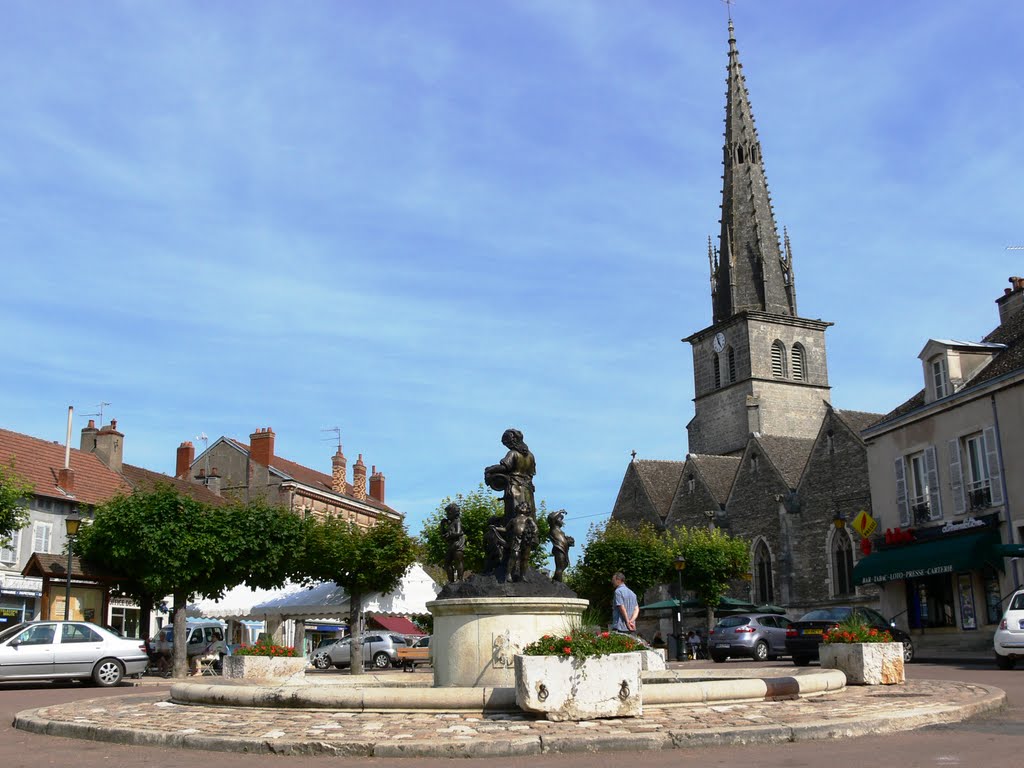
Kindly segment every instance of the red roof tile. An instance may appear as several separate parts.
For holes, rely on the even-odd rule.
[[[173,477],[132,465],[124,464],[122,468],[124,478],[135,488],[140,488],[144,490],[151,490],[156,486],[162,484],[171,486],[180,493],[187,495],[198,501],[211,506],[225,506],[230,504],[231,500],[215,494],[204,485]]]
[[[332,486],[333,480],[332,476],[275,455],[271,468],[301,483],[329,493],[334,493]],[[396,510],[367,495],[363,503],[374,508],[393,513],[399,514]],[[247,453],[250,453],[250,446],[234,438],[226,438]],[[356,501],[353,487],[350,483],[346,483],[345,494],[340,494]]]
[[[9,467],[13,459],[15,472],[34,485],[34,495],[62,499],[72,498],[84,504],[100,504],[119,493],[129,493],[131,489],[122,476],[109,469],[95,454],[87,453],[71,448],[70,466],[74,473],[74,493],[70,496],[57,486],[58,472],[64,465],[65,446],[0,428],[0,462]]]

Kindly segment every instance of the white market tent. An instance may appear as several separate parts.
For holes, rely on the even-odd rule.
[[[351,609],[350,599],[344,589],[333,582],[325,582],[309,589],[303,589],[280,595],[253,606],[251,616],[268,620],[279,620],[320,617],[327,618],[348,618]],[[419,564],[414,564],[405,575],[395,591],[385,594],[377,592],[369,594],[363,601],[363,612],[378,615],[409,616],[430,614],[425,604],[435,599],[440,587]]]
[[[253,611],[253,607],[261,603],[281,598],[303,590],[302,586],[290,583],[281,588],[272,590],[252,588],[245,584],[241,584],[227,591],[222,598],[215,600],[203,598],[189,604],[186,610],[187,616],[238,620],[260,618]]]

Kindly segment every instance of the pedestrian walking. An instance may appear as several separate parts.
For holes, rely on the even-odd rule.
[[[622,633],[635,634],[636,630],[636,622],[639,612],[638,602],[635,593],[626,586],[623,572],[616,572],[612,578],[612,584],[614,588],[613,605],[613,613],[611,625],[611,630]]]

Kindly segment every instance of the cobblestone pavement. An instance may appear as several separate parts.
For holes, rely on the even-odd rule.
[[[954,722],[1003,706],[1006,697],[999,689],[961,682],[918,680],[899,686],[856,686],[832,694],[794,700],[658,708],[646,707],[642,718],[556,723],[513,714],[360,713],[293,709],[263,709],[177,705],[164,695],[136,694],[75,702],[19,713],[15,724],[20,728],[50,734],[136,744],[153,744],[230,751],[389,756],[473,756],[529,754],[610,749],[660,749],[707,745],[780,742],[905,730],[939,722]]]

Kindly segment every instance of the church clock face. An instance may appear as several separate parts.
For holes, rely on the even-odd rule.
[[[715,336],[713,342],[713,347],[715,352],[719,353],[723,351],[726,345],[726,338],[723,332],[718,332]]]

